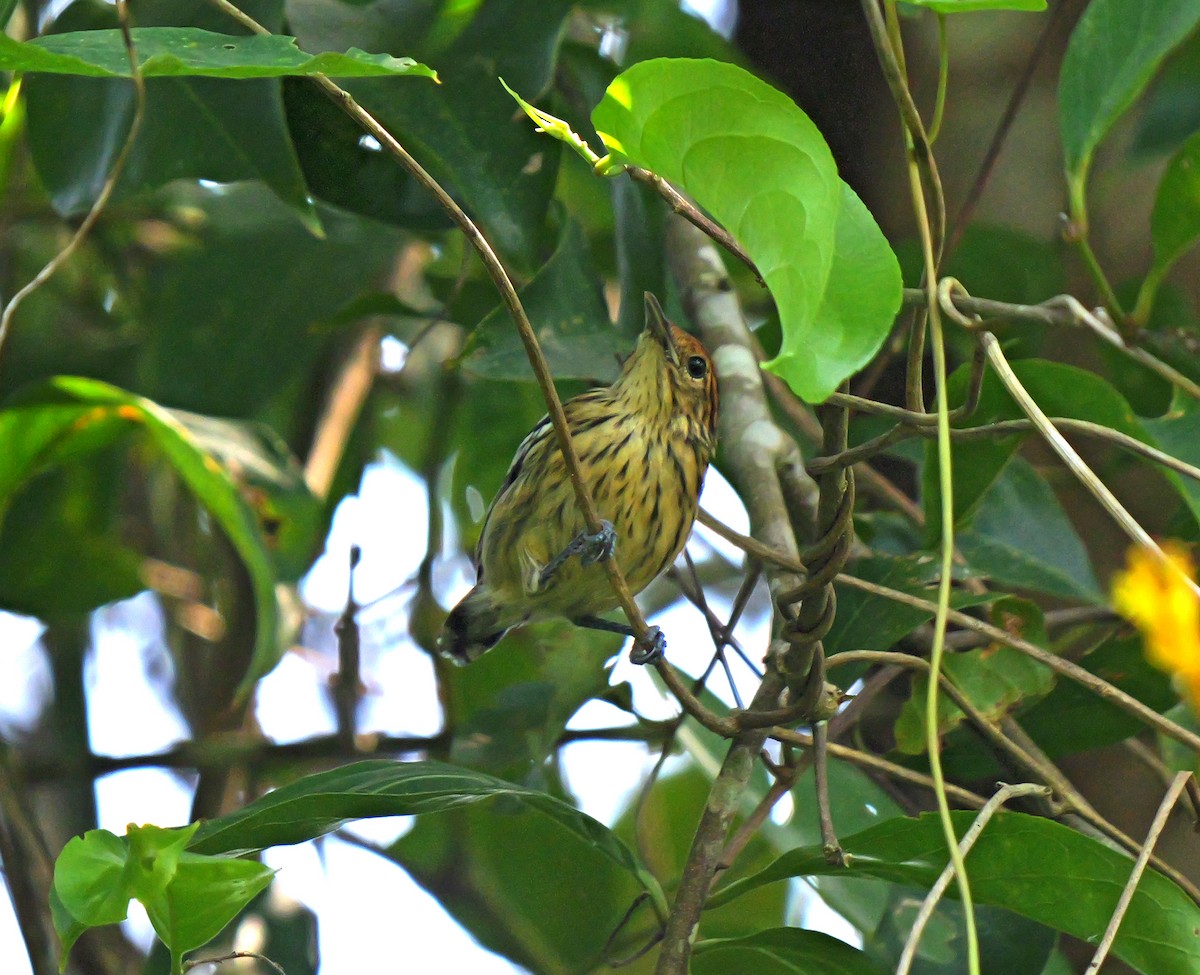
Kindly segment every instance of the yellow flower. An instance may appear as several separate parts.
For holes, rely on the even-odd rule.
[[[1138,546],[1130,549],[1126,569],[1118,573],[1113,584],[1114,607],[1141,630],[1145,640],[1147,657],[1153,665],[1175,676],[1177,685],[1191,701],[1194,708],[1200,711],[1200,599],[1192,582],[1195,572],[1193,561],[1186,549],[1178,544],[1168,543],[1162,547],[1166,558],[1149,548]]]

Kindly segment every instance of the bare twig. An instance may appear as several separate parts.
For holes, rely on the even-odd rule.
[[[1058,19],[1070,5],[1060,2],[1051,5],[1050,11],[1044,20],[1040,36],[1024,66],[1001,116],[970,188],[949,232],[945,252],[947,261],[956,248],[989,181],[1009,132],[1031,83],[1037,68],[1056,33]]]
[[[187,972],[201,965],[211,965],[218,966],[226,962],[242,959],[254,959],[261,962],[271,968],[279,975],[287,975],[286,971],[277,963],[268,957],[258,952],[248,951],[232,951],[222,955],[200,959],[190,960],[183,965],[183,971]]]
[[[832,817],[832,811],[828,784],[827,761],[829,746],[827,720],[814,723],[812,732],[814,745],[814,771],[818,816],[824,856],[829,865],[841,867],[848,867],[848,860],[838,841]]]
[[[911,968],[921,936],[935,909],[954,877],[954,864],[948,864],[926,896],[908,937],[896,969],[896,975],[907,975]],[[991,797],[980,811],[959,844],[960,855],[965,858],[979,837],[987,823],[1001,807],[1005,803],[1012,799],[1030,795],[1045,795],[1050,792],[1046,787],[1032,784],[1004,785]]]
[[[889,761],[871,753],[833,742],[828,742],[829,756],[868,770],[933,791],[935,787],[932,777]],[[811,735],[788,728],[772,728],[770,737],[780,742],[808,749],[815,747]],[[980,808],[986,800],[973,792],[951,784],[946,784],[946,794],[956,802],[966,807]]]
[[[354,544],[350,549],[347,599],[343,612],[334,626],[338,651],[338,671],[333,677],[333,694],[337,719],[337,735],[346,751],[354,751],[357,734],[357,713],[360,691],[360,634],[357,616],[359,608],[354,596],[354,574],[361,558],[361,548]]]
[[[130,65],[131,79],[135,96],[133,113],[129,130],[97,197],[67,244],[27,283],[15,293],[0,315],[0,350],[10,330],[13,318],[24,300],[47,281],[76,253],[103,213],[124,170],[142,124],[145,105],[145,86],[130,28],[127,0],[117,0],[116,8],[122,39]]]
[[[1114,942],[1121,923],[1126,913],[1155,846],[1170,813],[1193,773],[1188,770],[1177,774],[1159,806],[1144,843],[1111,917],[1109,923],[1093,957],[1085,970],[1085,975],[1095,975],[1100,969]]]

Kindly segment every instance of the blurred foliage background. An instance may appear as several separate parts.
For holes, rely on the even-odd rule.
[[[287,654],[337,670],[329,607],[307,606],[296,588],[322,552],[334,514],[380,456],[393,457],[424,486],[425,511],[407,511],[421,567],[382,603],[392,623],[365,635],[378,651],[427,658],[443,727],[434,735],[359,741],[361,749],[441,758],[571,799],[557,756],[585,702],[606,701],[613,726],[591,737],[643,739],[654,756],[667,732],[637,712],[628,682],[609,683],[617,641],[551,622],[521,631],[466,671],[430,657],[445,609],[458,594],[484,511],[518,442],[546,409],[509,320],[474,258],[434,202],[305,78],[229,80],[190,77],[149,80],[144,124],[109,204],[76,256],[22,305],[0,357],[0,539],[0,608],[39,620],[48,684],[21,722],[3,725],[0,798],[5,874],[24,929],[42,924],[21,910],[45,902],[51,859],[70,836],[97,825],[94,778],[118,766],[89,745],[88,670],[97,608],[150,591],[162,610],[144,635],[146,674],[191,734],[165,763],[195,789],[192,819],[228,812],[265,785],[336,760],[347,741],[318,733],[336,708],[332,689],[309,742],[277,751],[255,722],[252,686]],[[586,120],[619,70],[648,57],[708,57],[740,64],[792,95],[828,138],[842,175],[869,206],[900,256],[910,288],[921,278],[899,125],[858,3],[821,0],[724,0],[699,14],[673,0],[353,0],[242,0],[243,9],[308,52],[362,50],[416,58],[441,76],[350,79],[344,84],[476,218],[515,277],[564,396],[610,378],[641,327],[642,291],[655,291],[682,321],[682,303],[663,256],[665,204],[629,179],[602,180],[527,123],[496,77],[600,145]],[[947,19],[949,98],[937,155],[955,242],[944,268],[978,297],[1033,304],[1065,291],[1094,303],[1094,284],[1062,232],[1067,199],[1056,119],[1059,64],[1084,0],[1054,0],[1045,14],[996,11]],[[981,443],[963,467],[988,469],[959,528],[967,569],[1025,600],[979,611],[1031,633],[1185,724],[1170,685],[1104,610],[1108,576],[1123,557],[1125,539],[1035,443]],[[636,889],[572,838],[531,828],[526,815],[472,809],[426,818],[382,852],[406,870],[481,944],[535,973],[599,971]],[[32,73],[13,80],[0,132],[0,289],[8,297],[59,251],[100,190],[134,116],[132,86],[121,80]],[[1002,655],[961,653],[961,679],[1007,682],[993,713],[1019,725],[1113,823],[1140,837],[1157,802],[1163,763],[1183,762],[1144,730],[1078,687],[1010,670]],[[1102,145],[1091,182],[1091,243],[1119,294],[1132,295],[1150,260],[1150,211],[1167,160],[1200,124],[1200,37],[1174,51],[1144,98]],[[1094,418],[1196,461],[1197,420],[1162,379],[1071,330],[1012,324],[1000,333],[1011,357],[1057,362],[1036,388],[1048,413]],[[911,501],[907,515],[861,497],[857,575],[921,593],[928,588],[935,540],[919,514],[934,512],[927,447],[909,439],[873,462]],[[662,879],[677,877],[724,744],[688,723],[667,776],[612,824]],[[1091,442],[1082,450],[1152,534],[1197,540],[1195,504],[1176,484]],[[876,962],[893,964],[912,908],[904,885],[826,877],[817,893],[859,931]],[[981,912],[989,972],[1067,973],[1082,949],[1069,938],[996,907]],[[928,647],[927,616],[846,591],[826,651]],[[1143,344],[1192,377],[1197,375],[1197,256],[1185,255],[1156,301]],[[875,697],[847,735],[859,747],[925,768],[912,681],[899,680]],[[835,815],[842,833],[932,806],[928,793],[835,764]],[[737,937],[798,920],[800,898],[777,884],[705,917],[705,937]],[[114,26],[114,7],[98,0],[22,1],[8,31],[17,36]],[[791,812],[753,836],[733,873],[750,874],[783,849],[819,841],[810,784],[800,782]],[[922,110],[931,107],[937,83],[938,21],[925,11],[902,18],[911,86]],[[954,719],[946,725],[947,774],[966,784],[989,783],[1014,771]],[[317,970],[309,917],[279,914],[263,899],[270,953],[293,975]],[[218,8],[190,0],[132,1],[133,23],[245,33]],[[78,972],[139,971],[142,957],[116,928],[84,938],[70,964]],[[693,543],[696,571],[714,605],[730,606],[745,574],[741,563],[705,540]],[[957,972],[958,909],[942,907],[916,970]],[[769,295],[729,262],[749,319],[767,356],[781,341]],[[903,356],[868,371],[875,399],[903,402]],[[986,179],[980,166],[1018,82],[1029,84]],[[810,453],[809,407],[794,399],[775,418]],[[1195,878],[1199,865],[1180,828],[1165,837],[1161,852]],[[644,597],[652,611],[680,602],[679,586],[664,579]],[[650,934],[643,918],[617,940],[626,955]],[[985,387],[981,420],[1006,417],[1007,404]],[[746,617],[760,632],[769,607],[761,584]],[[855,443],[884,429],[865,414],[851,425]],[[971,357],[963,335],[950,348],[955,366]],[[699,674],[711,653],[681,660]]]

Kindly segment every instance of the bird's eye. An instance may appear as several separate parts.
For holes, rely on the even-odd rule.
[[[686,366],[688,373],[692,378],[701,379],[706,376],[708,367],[707,362],[702,356],[695,355],[688,358],[686,362]]]

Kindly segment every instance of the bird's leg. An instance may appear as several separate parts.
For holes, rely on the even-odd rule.
[[[612,621],[591,615],[574,618],[571,622],[581,627],[616,633],[635,638],[629,657],[630,661],[637,665],[645,665],[662,657],[665,652],[666,640],[660,628],[656,626],[648,627],[645,641],[639,641],[628,623]]]
[[[606,520],[601,520],[601,529],[593,534],[583,530],[572,539],[564,549],[548,562],[539,575],[538,587],[544,586],[559,568],[572,557],[578,555],[582,565],[587,566],[607,559],[612,556],[616,540],[616,534],[612,524]]]

